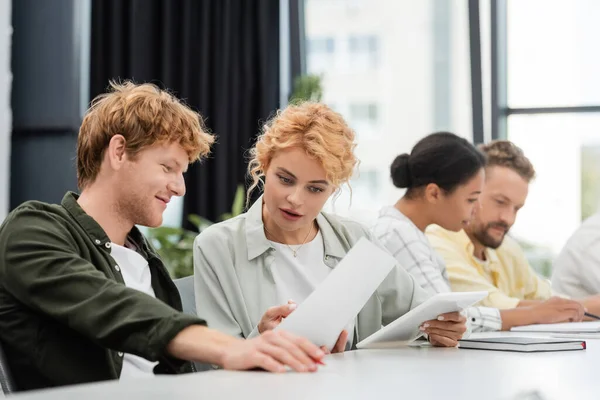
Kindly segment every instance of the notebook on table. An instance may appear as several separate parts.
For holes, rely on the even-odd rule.
[[[493,338],[471,339],[459,340],[459,348],[464,349],[489,350],[501,351],[524,352],[540,352],[561,351],[586,350],[586,342],[581,340],[569,340],[537,338],[521,337],[491,337]]]
[[[567,323],[545,324],[538,324],[514,327],[510,330],[516,332],[535,332],[558,333],[572,334],[591,333],[600,333],[600,321],[588,321],[584,322],[573,322]]]

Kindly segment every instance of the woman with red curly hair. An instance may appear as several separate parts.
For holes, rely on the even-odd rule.
[[[340,115],[324,104],[307,102],[288,106],[267,123],[250,153],[249,174],[253,180],[249,190],[261,189],[263,194],[244,214],[206,229],[196,239],[194,246],[195,284],[197,311],[215,329],[246,338],[254,337],[274,328],[327,277],[329,273],[361,237],[375,240],[367,228],[356,222],[321,211],[327,200],[349,181],[358,163],[355,153],[355,134]],[[334,348],[324,350],[337,352],[352,348],[355,344],[423,302],[428,296],[401,267],[396,266],[339,338]],[[465,329],[465,320],[458,313],[446,314],[443,321],[430,321],[422,326],[433,344],[441,346],[456,346]]]

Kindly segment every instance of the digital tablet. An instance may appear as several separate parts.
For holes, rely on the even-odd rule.
[[[418,306],[357,344],[357,348],[361,349],[372,348],[382,348],[391,347],[399,342],[409,342],[415,340],[423,334],[419,329],[422,323],[429,320],[437,319],[440,314],[452,312],[459,312],[473,305],[488,296],[488,291],[480,291],[476,292],[453,292],[436,294]]]

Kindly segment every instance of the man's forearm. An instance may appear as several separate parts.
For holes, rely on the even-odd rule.
[[[173,357],[183,360],[207,363],[222,366],[224,354],[227,347],[236,341],[241,340],[204,326],[197,325],[193,325],[184,329],[175,336],[167,346],[166,351]]]

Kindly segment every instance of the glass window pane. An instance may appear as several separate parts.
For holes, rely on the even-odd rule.
[[[349,106],[349,112],[347,115],[347,120],[350,125],[356,132],[358,142],[375,139],[379,131],[378,122],[378,105],[373,103],[364,103],[351,103]]]
[[[308,64],[309,73],[320,74],[328,69],[334,59],[335,51],[335,42],[333,37],[323,36],[325,37],[311,37],[306,40],[306,49],[307,59],[310,60]]]
[[[600,2],[596,0],[534,0],[518,1],[508,1],[507,17],[508,103],[510,108],[529,107],[591,105],[600,104],[600,52],[596,50],[600,31]]]
[[[351,120],[373,122],[377,122],[377,105],[372,103],[354,103],[350,105],[350,116],[349,116]]]
[[[308,47],[306,57],[308,71],[323,73],[323,102],[333,105],[343,115],[356,132],[358,140],[357,154],[361,161],[360,172],[352,179],[352,202],[347,188],[333,204],[329,204],[330,209],[371,224],[381,206],[394,203],[403,192],[394,188],[389,177],[389,166],[397,154],[409,151],[421,137],[438,130],[448,130],[472,139],[467,0],[370,0],[305,0],[305,29],[307,41],[319,38],[331,38],[335,43],[334,50],[326,60]]]
[[[529,194],[525,207],[519,212],[516,223],[512,231],[514,235],[547,249],[554,254],[558,253],[566,241],[579,225],[584,217],[598,210],[600,185],[600,135],[597,130],[600,125],[600,114],[550,114],[548,115],[513,115],[508,118],[508,131],[509,139],[522,148],[535,167],[537,175],[530,187]]]

